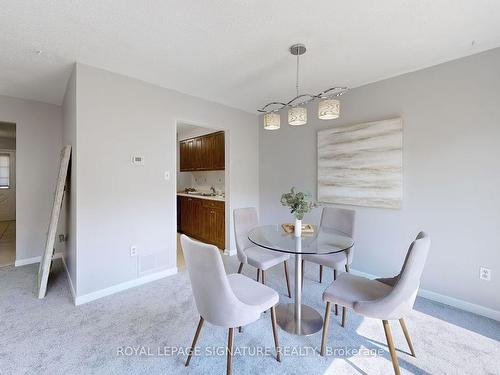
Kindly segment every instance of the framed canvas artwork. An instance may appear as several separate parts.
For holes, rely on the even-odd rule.
[[[392,119],[342,126],[318,132],[318,202],[399,209],[402,201],[402,154],[403,142],[401,117]]]

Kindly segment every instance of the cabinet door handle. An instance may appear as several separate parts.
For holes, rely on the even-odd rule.
[[[211,214],[214,214],[214,211],[211,211]]]

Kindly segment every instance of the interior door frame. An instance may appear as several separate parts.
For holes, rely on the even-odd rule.
[[[224,159],[225,166],[224,170],[225,182],[224,186],[225,192],[225,246],[224,253],[231,255],[230,216],[231,211],[230,196],[231,193],[230,188],[230,167],[229,163],[230,141],[230,131],[231,130],[209,124],[190,120],[178,119],[175,122],[174,132],[175,146],[173,151],[174,157],[174,164],[175,168],[174,173],[171,174],[174,185],[174,194],[173,199],[175,218],[173,228],[174,229],[175,249],[177,248],[177,171],[178,157],[177,148],[178,144],[177,133],[178,125],[182,123],[196,126],[212,130],[213,132],[220,131],[224,131],[224,146],[225,150]],[[177,263],[177,251],[176,254],[176,265]]]
[[[19,134],[18,130],[19,126],[18,120],[13,118],[9,119],[1,119],[0,123],[14,126],[14,133],[15,149],[6,149],[4,148],[0,149],[0,152],[10,153],[14,155],[14,161],[11,157],[11,166],[14,162],[14,177],[11,172],[10,179],[13,181],[15,189],[14,206],[15,215],[14,213],[15,226],[15,239],[14,243],[15,251],[15,257],[13,262],[14,266],[17,259],[18,242],[17,244],[18,239],[17,210],[17,196],[18,198],[17,189],[17,176],[18,172],[17,157],[18,138]]]
[[[10,158],[9,163],[9,188],[4,190],[10,189],[14,189],[13,206],[14,204],[14,219],[13,217],[14,225],[14,230],[16,234],[15,236],[16,240],[14,242],[14,258],[11,263],[2,265],[2,267],[10,265],[14,265],[17,258],[17,224],[16,220],[17,216],[17,190],[16,175],[17,177],[16,149],[10,149],[0,148],[0,154],[9,154]]]

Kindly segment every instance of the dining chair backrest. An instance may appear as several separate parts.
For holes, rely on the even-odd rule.
[[[398,319],[407,314],[413,307],[420,284],[421,278],[430,247],[431,241],[429,236],[424,232],[420,232],[409,248],[404,261],[400,274],[395,277],[394,285],[390,293],[381,299],[373,301],[359,302],[355,308],[365,311],[359,311],[367,315],[373,317],[384,319]]]
[[[343,232],[351,237],[354,235],[355,215],[355,211],[348,209],[333,207],[324,207],[322,211],[321,220],[320,226],[324,227],[338,230]]]
[[[324,207],[322,211],[320,226],[332,229],[338,230],[346,234],[353,239],[355,227],[355,211],[348,209],[333,207]],[[352,263],[354,251],[353,247],[352,249],[346,250],[347,260],[348,265]]]
[[[226,327],[232,327],[232,322],[236,321],[243,314],[254,313],[250,309],[235,296],[229,283],[226,275],[219,250],[215,246],[202,243],[191,239],[184,235],[181,235],[181,244],[191,283],[193,293],[197,309],[200,315],[209,322],[215,325]]]
[[[412,295],[416,295],[420,284],[421,278],[430,247],[430,237],[425,232],[421,231],[417,236],[408,249],[401,271],[398,276],[398,279],[394,287],[394,292],[400,291],[404,296],[408,297]],[[413,297],[412,306],[414,301]]]
[[[247,261],[247,257],[245,253],[245,249],[249,247],[253,246],[248,237],[249,231],[257,226],[259,222],[256,208],[252,207],[247,208],[242,208],[234,209],[233,214],[234,226],[238,260],[246,265]]]

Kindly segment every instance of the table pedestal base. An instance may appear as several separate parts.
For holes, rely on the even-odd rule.
[[[298,322],[295,318],[295,304],[279,304],[276,308],[277,322],[280,327],[285,331],[292,334],[304,336],[314,334],[322,329],[323,319],[321,315],[312,307],[305,305],[301,305],[301,318]]]

